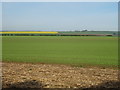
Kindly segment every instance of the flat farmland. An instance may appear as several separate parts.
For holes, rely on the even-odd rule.
[[[40,63],[65,64],[81,66],[82,65],[91,65],[110,66],[117,66],[118,64],[118,38],[116,37],[106,37],[100,36],[102,37],[88,36],[3,36],[2,39],[2,55],[3,61],[8,62],[25,62]]]
[[[78,90],[86,88],[98,88],[102,90],[104,88],[119,88],[118,71],[118,69],[110,68],[108,67],[117,67],[118,63],[118,42],[117,37],[104,37],[76,36],[3,36],[2,41],[3,39],[2,46],[2,56],[3,60],[2,65],[2,87],[5,88],[12,88],[12,90],[15,90],[21,88],[35,88],[39,89],[48,88],[77,88],[77,90]]]

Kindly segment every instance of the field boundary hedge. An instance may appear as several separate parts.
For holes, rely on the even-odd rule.
[[[111,34],[0,34],[0,36],[114,36]]]

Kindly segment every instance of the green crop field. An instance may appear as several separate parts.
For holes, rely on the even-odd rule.
[[[118,41],[117,37],[98,37],[92,36],[94,37],[86,36],[88,37],[82,36],[84,37],[80,36],[3,36],[2,39],[2,55],[3,61],[25,62],[33,62],[38,63],[36,62],[43,63],[50,63],[65,64],[80,65],[84,64],[93,65],[115,66],[117,66],[118,62]]]

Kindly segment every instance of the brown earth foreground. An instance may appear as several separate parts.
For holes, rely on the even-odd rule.
[[[85,89],[86,88],[120,88],[120,83],[118,80],[118,70],[116,69],[107,68],[95,67],[75,67],[66,65],[50,64],[41,64],[23,63],[9,63],[3,62],[2,65],[2,73],[3,71],[2,78],[2,84],[3,88],[13,88],[17,90],[17,88],[79,88],[77,89],[81,88]]]

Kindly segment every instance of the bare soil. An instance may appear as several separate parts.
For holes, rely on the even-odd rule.
[[[118,79],[118,71],[119,70],[110,68],[92,67],[75,67],[66,65],[50,64],[43,64],[21,63],[11,63],[3,62],[2,65],[2,87],[5,88],[120,88],[120,83]]]

